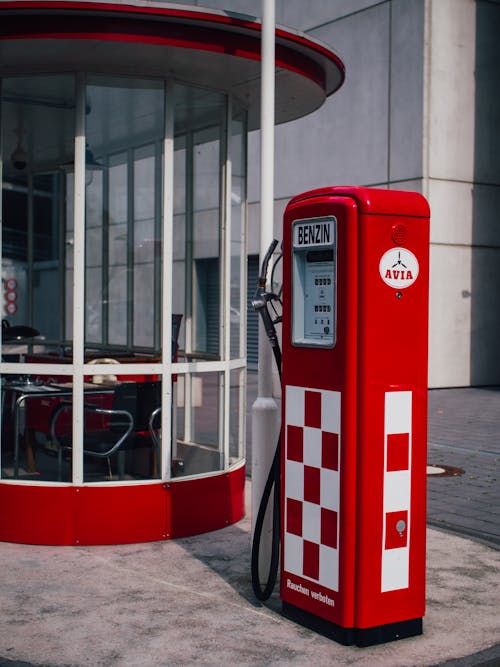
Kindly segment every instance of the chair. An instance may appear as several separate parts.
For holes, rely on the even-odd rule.
[[[151,472],[153,476],[157,473],[158,441],[151,436],[149,428],[150,416],[160,404],[160,382],[123,382],[115,388],[111,409],[107,409],[85,402],[84,409],[86,415],[94,414],[105,416],[107,424],[104,428],[97,430],[84,430],[84,457],[107,460],[109,476],[111,479],[111,457],[118,455],[118,478],[123,479],[125,475],[125,451],[134,449],[147,447],[152,449],[152,459]],[[50,432],[52,440],[56,446],[58,457],[58,481],[62,479],[63,453],[72,450],[72,434],[58,435],[57,430],[58,421],[64,412],[72,409],[72,403],[62,402],[54,410],[50,419]]]
[[[161,446],[161,405],[151,412],[148,423],[148,429],[156,449],[159,451]],[[176,456],[172,456],[171,465],[171,473],[172,477],[180,475],[184,472],[184,461]]]

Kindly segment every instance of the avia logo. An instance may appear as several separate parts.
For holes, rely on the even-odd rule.
[[[393,248],[384,253],[379,264],[379,272],[382,279],[385,283],[391,287],[399,289],[404,289],[414,283],[418,276],[419,270],[419,264],[417,258],[411,251],[401,248]]]
[[[413,280],[413,273],[409,270],[395,270],[387,269],[385,276],[386,279],[391,280]]]
[[[389,280],[413,280],[413,276],[412,271],[408,269],[401,259],[401,252],[399,249],[398,253],[398,257],[397,261],[393,264],[391,269],[387,269],[385,274],[385,278]],[[397,269],[394,267],[398,267]]]

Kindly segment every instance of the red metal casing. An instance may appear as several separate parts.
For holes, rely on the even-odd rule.
[[[350,187],[331,187],[302,194],[291,201],[284,214],[283,246],[282,475],[282,548],[281,595],[286,613],[309,625],[315,626],[343,643],[369,644],[418,633],[425,606],[425,528],[427,388],[429,208],[425,199],[417,193]],[[292,226],[294,221],[335,215],[337,227],[337,255],[336,276],[337,320],[336,345],[331,348],[300,347],[292,344]],[[418,261],[408,269],[396,261],[412,256]]]

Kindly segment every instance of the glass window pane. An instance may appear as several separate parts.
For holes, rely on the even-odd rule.
[[[7,300],[1,316],[13,330],[3,337],[3,351],[13,362],[22,358],[18,355],[28,352],[28,332],[41,334],[45,348],[59,344],[63,338],[64,308],[66,304],[66,318],[72,318],[71,300],[65,303],[63,274],[65,262],[63,242],[65,231],[72,223],[72,208],[64,204],[73,192],[66,192],[64,174],[72,166],[74,137],[74,78],[66,75],[10,78],[4,79],[2,94],[2,153],[3,172],[2,193],[3,226],[2,233],[2,280],[9,286]],[[13,343],[15,328],[24,326],[22,344],[17,340]]]
[[[87,178],[88,182],[86,188],[86,274],[87,278],[86,291],[86,327],[85,338],[87,342],[100,343],[103,338],[102,299],[103,287],[102,265],[103,261],[103,190],[104,178],[102,169],[90,171],[91,177]]]
[[[186,209],[187,205],[186,190],[186,144],[185,137],[181,136],[174,141],[174,190],[173,245],[172,305],[173,313],[183,314],[178,340],[180,355],[186,350],[186,317],[191,323],[191,319],[186,299],[186,233],[187,220]]]
[[[159,310],[160,304],[155,301],[161,282],[160,267],[161,249],[159,241],[160,237],[160,189],[156,187],[156,176],[160,169],[161,161],[156,159],[156,145],[150,145],[135,151],[134,159],[134,285],[133,308],[133,340],[134,346],[153,348],[159,339],[159,326],[156,332],[155,328],[160,321],[154,318],[155,305]]]
[[[121,153],[112,157],[109,168],[109,179],[108,200],[107,205],[109,213],[109,225],[126,225],[128,212],[127,183],[127,153]],[[125,260],[125,255],[123,255],[121,260]]]
[[[173,309],[184,315],[181,329],[180,344],[189,358],[219,359],[221,351],[220,329],[221,321],[221,270],[220,255],[221,235],[220,228],[222,219],[220,194],[222,169],[221,142],[225,124],[226,99],[224,95],[175,85],[174,94],[175,113],[174,204],[174,274]]]
[[[87,104],[90,110],[86,118],[86,175],[91,168],[92,178],[87,178],[87,207],[92,208],[92,216],[87,215],[86,284],[87,343],[104,350],[109,347],[110,355],[140,351],[159,353],[161,289],[161,156],[164,116],[164,88],[162,82],[136,79],[95,76],[89,77],[86,89]]]
[[[109,180],[107,202],[109,213],[107,270],[105,278],[107,285],[107,329],[104,341],[112,345],[127,346],[127,252],[128,230],[128,204],[127,187],[128,181],[127,154],[123,153],[112,157],[109,168]]]
[[[158,420],[152,423],[154,430],[150,428],[150,417],[161,406],[161,382],[147,378],[136,381],[122,381],[116,376],[94,376],[94,383],[85,389],[84,432],[84,481],[89,482],[158,478],[161,470],[161,437],[157,426],[161,416],[158,410]]]
[[[175,110],[174,178],[173,312],[184,314],[179,344],[188,359],[219,359],[221,355],[221,230],[222,214],[221,210],[222,140],[225,124],[226,99],[223,95],[176,85],[174,94]],[[177,376],[174,389],[177,396],[173,419],[174,431],[172,457],[174,475],[190,475],[224,469],[222,440],[223,436],[223,373],[188,374]]]
[[[243,458],[244,454],[245,428],[246,406],[245,395],[245,380],[246,374],[244,369],[230,371],[230,404],[229,408],[230,412],[229,443],[229,465],[233,465]]]
[[[154,267],[153,262],[145,263],[135,265],[134,276],[134,347],[142,347],[154,349],[155,337],[153,313],[155,302],[154,298],[156,285],[159,281],[155,281]]]
[[[71,409],[72,395],[72,382],[69,376],[49,376],[39,375],[26,378],[4,376],[2,387],[2,477],[38,481],[72,481],[72,457],[71,438]]]
[[[230,145],[230,153],[232,168],[231,191],[231,243],[230,334],[230,353],[232,358],[246,356],[241,332],[245,322],[246,304],[245,296],[246,280],[245,242],[246,224],[245,216],[246,208],[246,136],[245,117],[243,113],[237,109],[232,121],[232,126]]]
[[[160,438],[157,431],[149,428],[151,414],[160,406],[161,382],[146,377],[137,382],[122,381],[115,375],[89,376],[84,386],[84,433],[83,438],[84,482],[156,478],[160,477],[161,463]],[[72,478],[73,444],[72,426],[73,408],[73,390],[70,376],[41,376],[12,380],[5,376],[3,384],[2,418],[2,477],[43,481],[71,482]]]
[[[38,329],[44,338],[38,345],[4,339],[3,358],[43,363],[72,361],[74,281],[84,280],[85,360],[109,358],[128,362],[147,352],[158,356],[161,337],[161,270],[164,103],[164,82],[96,75],[79,78],[85,93],[85,276],[74,276],[74,200],[75,84],[73,75],[7,78],[2,90],[3,204],[2,278],[12,280],[12,306],[7,314],[12,326],[23,324]],[[222,304],[230,307],[231,356],[243,356],[241,329],[244,293],[246,134],[245,115],[235,104],[228,147],[232,162],[231,205],[230,304],[225,303],[223,242],[222,177],[226,160],[227,96],[176,84],[173,97],[175,128],[174,150],[173,313],[182,316],[179,344],[185,360],[222,358]],[[158,478],[161,468],[161,428],[149,428],[150,413],[160,407],[161,386],[154,376],[121,375],[119,366],[111,366],[105,375],[86,373],[83,402],[83,451],[73,454],[73,376],[31,375],[29,394],[20,404],[17,415],[2,415],[2,474],[51,481],[71,482],[75,466],[78,483],[83,482]],[[221,470],[242,458],[244,422],[244,370],[179,374],[173,377],[172,440],[165,438],[166,447],[172,442],[172,475],[192,475]],[[20,386],[2,404],[2,411],[13,407],[12,398],[26,387]],[[229,419],[230,443],[223,443],[224,419]],[[224,402],[224,379],[230,380],[229,405]],[[24,155],[27,166],[14,164]],[[229,445],[229,461],[223,457]]]
[[[194,321],[195,329],[194,343],[196,353],[207,353],[215,358],[219,358],[220,307],[220,194],[220,128],[211,128],[194,134],[193,183],[194,202],[193,221],[193,254],[195,262],[194,292],[193,297],[196,308]],[[219,135],[214,139],[214,134]]]
[[[219,257],[195,259],[195,280],[194,284],[195,298],[195,351],[199,353],[206,353],[202,356],[215,359],[219,357],[220,316],[219,312],[220,296],[220,276],[219,272],[220,262]]]
[[[155,211],[155,149],[154,145],[149,145],[139,150],[135,150],[134,161],[134,185],[135,189],[134,204],[134,217],[136,221],[154,221]]]
[[[177,437],[173,439],[174,447],[172,453],[172,458],[176,463],[175,471],[177,475],[191,475],[215,471],[223,469],[223,457],[221,419],[221,394],[223,386],[223,374],[213,372],[209,373],[179,375],[177,383],[177,404],[179,408],[177,412],[177,420],[178,424]]]

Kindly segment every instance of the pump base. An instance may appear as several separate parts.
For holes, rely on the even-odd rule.
[[[359,647],[365,647],[419,635],[423,633],[422,618],[413,619],[367,628],[346,628],[335,624],[288,603],[282,602],[282,611],[284,616],[304,626],[343,645],[355,645]]]

